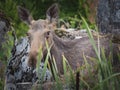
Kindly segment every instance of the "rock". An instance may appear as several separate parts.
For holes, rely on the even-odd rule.
[[[29,67],[27,61],[28,63],[28,54],[30,49],[30,45],[28,37],[25,37],[23,38],[16,43],[13,48],[11,58],[10,58],[7,66],[6,75],[6,85],[5,85],[8,90],[10,89],[8,88],[17,88],[21,86],[18,85],[17,87],[17,83],[23,83],[29,82],[34,83],[39,79],[40,82],[42,79],[42,74],[44,66],[44,63],[40,63],[38,70],[36,69],[32,69],[34,68]],[[51,72],[47,69],[46,68],[46,72],[44,76],[43,82],[45,82],[51,80]],[[30,90],[26,88],[27,89],[21,89],[24,90]],[[25,84],[28,85],[29,87],[29,84]],[[20,84],[22,85],[24,84]],[[11,85],[13,86],[10,86]]]

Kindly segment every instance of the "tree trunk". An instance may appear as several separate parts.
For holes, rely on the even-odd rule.
[[[99,0],[98,4],[97,13],[97,22],[99,31],[103,33],[111,33],[114,37],[115,39],[119,39],[120,41],[120,0]]]
[[[0,12],[0,51],[2,48],[2,44],[5,40],[5,36],[6,34],[10,29],[10,22],[9,21],[3,13],[4,12]]]

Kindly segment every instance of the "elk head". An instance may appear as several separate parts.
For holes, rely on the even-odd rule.
[[[28,37],[29,36],[31,48],[30,50],[29,57],[28,65],[31,66],[36,67],[37,57],[39,50],[39,48],[42,48],[43,53],[44,52],[46,48],[45,42],[46,38],[49,42],[50,43],[51,41],[49,39],[50,31],[55,29],[57,25],[56,26],[58,19],[58,14],[59,10],[58,9],[58,5],[56,4],[54,4],[50,7],[49,7],[46,13],[46,19],[42,19],[34,20],[32,16],[30,14],[28,10],[20,6],[18,6],[18,14],[21,20],[25,22],[29,27],[29,29],[27,33]]]

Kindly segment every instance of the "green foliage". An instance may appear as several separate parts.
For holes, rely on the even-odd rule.
[[[6,66],[8,59],[9,57],[10,59],[11,51],[11,50],[13,46],[13,41],[12,32],[8,32],[9,34],[5,36],[6,41],[3,43],[2,42],[2,47],[0,51],[0,90],[3,90],[4,86],[5,72]]]
[[[18,16],[17,10],[17,6],[20,5],[27,8],[31,13],[35,20],[39,19],[40,18],[45,18],[46,16],[46,11],[49,7],[52,4],[56,2],[59,4],[60,11],[59,15],[60,13],[60,18],[61,18],[66,21],[70,23],[70,27],[77,28],[85,28],[84,24],[82,24],[80,14],[86,18],[87,20],[87,22],[89,22],[87,16],[88,18],[89,12],[89,6],[87,2],[87,0],[35,0],[33,3],[33,0],[16,0],[18,1],[14,0],[2,0],[4,1],[0,1],[0,10],[2,10],[7,16],[8,17],[10,18],[13,25],[16,31],[16,33],[18,38],[25,35],[28,29],[28,26],[24,24],[20,20]]]
[[[100,48],[100,46],[97,47],[95,44],[94,40],[89,27],[85,19],[82,17],[82,19],[84,23],[86,26],[87,30],[91,43],[92,44],[97,56],[98,60],[98,81],[96,85],[95,83],[95,86],[91,89],[94,90],[118,90],[120,83],[119,84],[120,80],[120,73],[114,73],[112,63],[111,65],[112,57],[113,59],[112,54],[108,55],[109,59],[108,61],[107,58],[105,55],[105,53],[104,48]],[[98,35],[98,39],[99,41],[99,37]],[[111,48],[111,52],[112,53],[112,49]]]
[[[0,60],[2,60],[5,64],[7,60],[10,56],[11,54],[11,48],[12,50],[14,40],[12,35],[12,31],[10,31],[7,33],[9,34],[4,37],[7,39],[3,44],[2,42],[2,50],[0,52]]]

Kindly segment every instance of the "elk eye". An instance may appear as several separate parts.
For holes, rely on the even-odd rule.
[[[45,36],[48,40],[50,33],[50,31],[49,31],[47,32],[46,32]]]
[[[26,35],[29,36],[30,35],[27,31]]]
[[[50,31],[49,32],[48,30],[47,35],[50,35]]]

